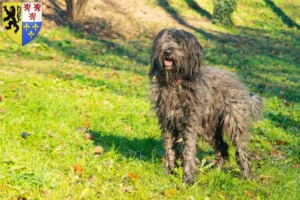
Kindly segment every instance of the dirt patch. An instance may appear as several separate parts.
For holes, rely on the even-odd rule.
[[[168,12],[166,7],[159,5],[158,1],[154,0],[89,0],[85,12],[85,16],[81,21],[73,22],[68,19],[66,12],[66,5],[65,0],[42,0],[43,4],[43,28],[50,29],[59,26],[67,26],[74,30],[84,34],[85,35],[94,35],[100,38],[119,38],[127,40],[142,38],[148,38],[152,39],[161,29],[166,28],[175,27],[189,30],[193,30],[193,27],[197,27],[202,28],[203,24],[198,20],[194,20],[185,18],[181,19],[183,16],[177,17]]]
[[[70,26],[81,31],[85,34],[95,34],[101,37],[114,38],[118,38],[120,37],[126,39],[137,38],[141,36],[151,38],[160,30],[167,27],[180,27],[175,19],[160,6],[155,5],[156,1],[150,0],[146,1],[134,0],[90,0],[87,5],[85,17],[80,21],[74,23],[69,21],[66,15],[66,5],[64,0],[56,0],[58,1],[50,0],[43,0],[44,5],[43,16],[44,14],[44,19],[43,27],[64,26]]]

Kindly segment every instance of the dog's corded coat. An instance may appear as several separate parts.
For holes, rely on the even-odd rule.
[[[224,132],[228,138],[236,149],[236,157],[242,173],[246,177],[251,176],[251,165],[249,155],[247,151],[247,144],[250,138],[249,133],[249,124],[251,119],[258,119],[262,117],[262,111],[263,107],[261,98],[253,93],[249,93],[246,88],[233,73],[217,68],[207,67],[203,65],[203,49],[195,37],[190,33],[183,30],[173,29],[164,29],[157,36],[153,42],[151,60],[151,67],[149,73],[151,83],[150,94],[150,98],[157,115],[162,133],[164,143],[165,155],[165,166],[168,172],[173,172],[176,165],[176,160],[181,153],[183,158],[183,181],[191,184],[194,180],[194,175],[197,170],[196,165],[199,161],[196,156],[199,138],[201,137],[212,146],[216,154],[216,159],[219,166],[223,165],[225,159],[228,159],[228,145],[223,139]],[[176,140],[183,138],[183,146],[182,153],[178,151]]]

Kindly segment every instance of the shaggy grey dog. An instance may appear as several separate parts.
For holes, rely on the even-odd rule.
[[[183,138],[183,147],[181,152],[183,159],[183,181],[186,183],[193,183],[194,179],[194,175],[197,171],[196,166],[199,162],[196,156],[198,143],[200,137],[209,143],[214,149],[216,156],[217,165],[221,167],[226,159],[228,159],[228,145],[223,139],[224,133],[236,149],[236,157],[242,173],[246,177],[251,176],[251,165],[247,148],[247,144],[250,138],[249,133],[249,124],[251,119],[259,119],[262,115],[263,104],[260,97],[248,92],[246,88],[238,79],[235,75],[225,70],[203,66],[203,49],[195,37],[190,33],[183,30],[173,29],[164,29],[157,36],[153,42],[151,60],[152,64],[149,73],[151,81],[150,98],[152,102],[158,118],[163,137],[165,153],[165,166],[168,172],[173,172],[176,165],[176,160],[179,156],[178,145],[177,139]]]

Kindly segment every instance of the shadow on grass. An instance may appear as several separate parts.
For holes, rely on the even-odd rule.
[[[162,159],[164,153],[163,144],[162,140],[158,140],[153,138],[130,138],[118,135],[119,134],[114,134],[92,130],[86,131],[91,134],[95,146],[102,146],[107,149],[111,149],[112,147],[118,152],[127,158],[132,158],[146,161],[154,159]],[[215,155],[211,148],[207,149],[207,151],[198,147],[198,151],[197,156],[201,161],[205,157],[210,157]]]
[[[111,68],[129,71],[144,76],[146,73],[146,69],[139,66],[141,65],[145,66],[148,64],[147,60],[137,54],[142,53],[149,55],[147,52],[143,52],[143,49],[140,50],[141,47],[136,47],[136,49],[130,49],[131,47],[126,48],[126,47],[114,42],[109,41],[104,39],[99,40],[91,46],[84,44],[75,44],[71,41],[67,39],[61,40],[51,40],[45,37],[41,36],[38,39],[39,42],[47,44],[51,48],[61,52],[67,58],[72,58],[91,65],[96,67]],[[116,58],[122,59],[129,58],[136,63],[128,63],[122,66],[117,66],[120,64]]]
[[[115,94],[119,95],[120,96],[124,96],[128,95],[132,98],[141,98],[146,99],[147,97],[146,91],[138,91],[134,88],[137,87],[132,85],[134,84],[129,83],[125,83],[121,81],[117,84],[113,84],[106,80],[100,79],[94,79],[87,77],[83,75],[75,74],[74,75],[64,74],[60,71],[54,71],[50,74],[60,78],[61,78],[65,80],[73,80],[83,85],[91,86],[92,87],[96,87],[102,90],[108,89],[109,90]],[[116,77],[111,77],[112,75],[107,75],[107,79],[112,78],[118,78]],[[115,74],[117,73],[113,73],[113,75]]]
[[[274,122],[276,127],[282,127],[284,129],[296,134],[297,132],[299,135],[300,129],[300,121],[296,121],[292,119],[288,116],[280,114],[267,113],[267,117]]]
[[[138,138],[134,138],[130,139],[130,138],[114,134],[90,130],[88,131],[93,137],[94,145],[100,145],[107,149],[112,149],[110,148],[114,147],[116,151],[117,151],[125,157],[127,158],[131,158],[148,161],[154,158],[157,159],[161,159],[164,153],[163,148],[162,141],[154,139],[155,138],[144,138],[140,139]]]
[[[198,3],[193,0],[185,0],[185,1],[191,9],[195,10],[196,12],[202,16],[207,18],[207,19],[211,20],[212,16],[209,12],[198,5]]]
[[[282,22],[287,25],[287,26],[291,28],[296,27],[299,31],[300,27],[295,21],[294,21],[283,12],[281,8],[277,7],[275,3],[271,0],[264,0],[267,6],[269,6],[276,15],[281,18]]]
[[[173,9],[167,0],[158,0],[158,5],[162,7],[164,9],[180,24],[197,32],[201,34],[206,38],[209,39],[215,40],[218,38],[215,35],[208,33],[203,30],[190,25],[187,23],[185,21],[174,8]]]

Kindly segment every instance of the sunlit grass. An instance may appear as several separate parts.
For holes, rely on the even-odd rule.
[[[263,97],[265,106],[264,120],[253,124],[251,129],[252,135],[249,146],[252,156],[254,180],[241,179],[234,157],[235,151],[230,147],[230,159],[223,170],[209,167],[204,163],[213,158],[212,148],[200,140],[199,158],[204,162],[199,167],[201,172],[196,178],[196,184],[192,186],[183,186],[181,178],[182,172],[180,167],[175,175],[166,175],[162,165],[163,149],[157,122],[148,100],[148,77],[146,76],[149,65],[151,40],[147,38],[133,39],[125,41],[121,39],[96,39],[85,36],[71,29],[60,27],[42,31],[32,43],[22,47],[11,42],[4,32],[0,32],[0,193],[2,199],[16,199],[22,196],[31,199],[206,199],[299,199],[299,161],[300,150],[299,146],[300,128],[299,67],[297,63],[297,35],[295,30],[288,29],[280,22],[274,25],[272,20],[262,15],[252,17],[255,30],[246,30],[238,28],[225,29],[208,23],[205,27],[211,26],[220,32],[213,33],[216,39],[207,39],[199,32],[190,29],[201,41],[205,41],[205,49],[206,63],[236,72],[252,91],[259,93]],[[248,26],[249,18],[256,5],[242,0],[240,6],[245,10],[239,10],[235,15],[242,17],[241,25]],[[182,1],[170,1],[180,14],[190,17],[200,17],[194,10],[180,11],[187,5]],[[102,146],[104,150],[102,154],[95,154],[95,146]],[[266,26],[257,26],[259,21],[267,21]],[[204,1],[203,8],[210,8],[209,1]],[[92,134],[93,140],[86,139],[86,133]],[[195,1],[201,6],[201,1]],[[258,3],[264,10],[263,4]],[[73,166],[79,165],[82,169]],[[277,29],[272,28],[278,25]]]

